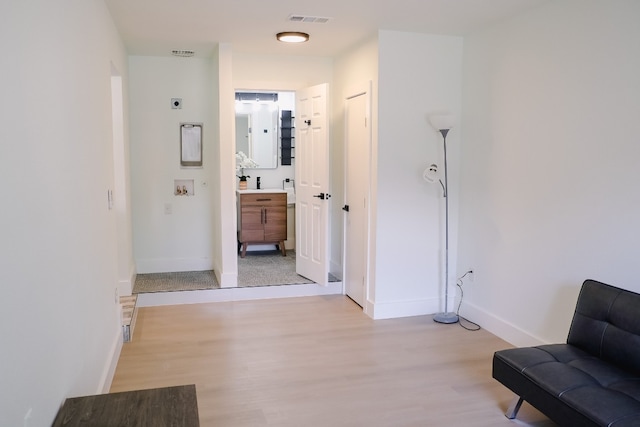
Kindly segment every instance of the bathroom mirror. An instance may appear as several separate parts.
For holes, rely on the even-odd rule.
[[[242,151],[259,165],[257,169],[270,169],[277,168],[278,164],[278,145],[279,113],[278,103],[271,101],[238,100],[238,96],[236,96],[236,152]]]

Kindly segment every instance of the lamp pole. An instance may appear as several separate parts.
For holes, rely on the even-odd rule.
[[[435,322],[449,324],[458,322],[459,318],[456,313],[448,311],[448,298],[449,276],[449,214],[448,191],[447,159],[447,154],[446,137],[450,129],[450,128],[438,129],[443,138],[444,152],[444,187],[445,209],[445,312],[434,315],[433,319]]]

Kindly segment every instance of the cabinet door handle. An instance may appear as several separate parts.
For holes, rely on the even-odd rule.
[[[264,222],[266,225],[267,221],[267,209],[265,208],[263,208],[264,214]]]
[[[257,201],[271,201],[271,198],[259,198],[257,199],[255,200]]]

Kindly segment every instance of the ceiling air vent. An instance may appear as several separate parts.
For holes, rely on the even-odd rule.
[[[288,17],[288,21],[293,22],[316,23],[324,23],[328,22],[331,18],[327,17],[307,16],[303,15],[293,15],[293,14]]]
[[[195,52],[191,50],[172,50],[172,52],[171,52],[173,56],[182,57],[193,57],[195,54]]]

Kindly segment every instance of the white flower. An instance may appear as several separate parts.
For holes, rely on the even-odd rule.
[[[244,176],[243,169],[248,168],[255,168],[259,167],[258,163],[253,160],[247,156],[244,152],[240,151],[236,153],[236,174],[240,173],[240,176]]]

